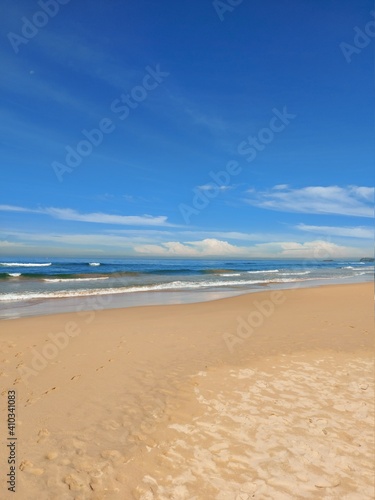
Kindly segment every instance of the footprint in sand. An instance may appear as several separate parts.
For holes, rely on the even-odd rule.
[[[121,424],[112,419],[113,420],[109,420],[102,423],[102,428],[106,430],[107,431],[113,431],[117,429],[121,426]]]
[[[59,455],[60,454],[56,451],[52,451],[48,453],[47,452],[46,458],[51,461],[56,459]]]
[[[75,491],[79,491],[83,489],[84,489],[85,485],[83,481],[77,475],[73,474],[70,474],[63,479],[63,480],[68,486],[70,490]]]
[[[50,433],[48,430],[49,429],[41,429],[38,434],[37,444],[38,443],[43,442],[49,437]]]
[[[57,389],[57,387],[54,387],[44,392],[42,395],[46,395],[53,391]]]
[[[30,398],[26,400],[26,404],[24,406],[26,407],[31,405],[40,399],[39,397],[35,398]]]
[[[33,463],[27,460],[23,460],[19,466],[19,469],[24,472],[34,475],[39,476],[43,474],[44,474],[44,469],[39,468],[35,468]]]
[[[72,381],[81,377],[81,375],[79,374],[74,376],[70,379]]]

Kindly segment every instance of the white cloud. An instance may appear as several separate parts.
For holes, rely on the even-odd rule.
[[[107,214],[98,212],[96,213],[89,213],[83,214],[71,209],[47,208],[43,212],[59,219],[75,221],[110,224],[129,225],[151,225],[162,226],[167,224],[167,217],[161,216],[154,217],[150,215],[134,216],[130,216]]]
[[[360,226],[356,227],[346,227],[324,226],[320,226],[306,225],[302,223],[294,227],[300,230],[309,232],[316,233],[323,235],[325,234],[333,236],[338,236],[355,238],[374,239],[374,229],[370,227],[364,227]]]
[[[207,184],[205,185],[197,186],[198,189],[202,191],[217,190],[218,190],[224,191],[229,190],[234,188],[231,186],[223,186],[225,185],[220,186],[216,184]]]
[[[133,247],[137,253],[155,256],[204,257],[215,256],[221,256],[251,258],[301,258],[314,259],[337,258],[363,257],[368,249],[362,249],[354,247],[344,246],[339,245],[323,240],[317,240],[309,242],[301,243],[291,241],[263,243],[247,247],[241,247],[230,244],[225,241],[214,239],[204,239],[204,240],[192,242],[171,242],[156,244],[137,245]]]
[[[91,213],[80,213],[75,210],[68,208],[57,208],[53,207],[36,209],[30,209],[17,206],[5,205],[0,205],[0,211],[22,212],[42,214],[51,216],[56,219],[65,220],[105,224],[128,225],[157,226],[172,226],[172,224],[168,224],[166,216],[157,216],[155,217],[147,214],[139,216],[130,216],[111,214],[107,214],[99,212]]]
[[[300,243],[291,241],[281,242],[275,242],[256,245],[257,253],[257,257],[299,258],[310,259],[336,259],[361,257],[366,256],[368,252],[372,252],[370,248],[362,248],[338,245],[325,240],[315,240],[310,242]]]
[[[20,243],[11,242],[6,240],[0,240],[0,248],[4,248],[9,249],[13,247],[21,247],[24,246]]]
[[[279,185],[270,190],[261,192],[248,191],[250,197],[246,200],[249,204],[266,209],[290,212],[298,212],[320,214],[332,214],[363,217],[374,217],[374,212],[373,202],[374,196],[374,188],[369,187],[355,186],[340,187],[338,186],[311,186],[298,189],[292,189],[285,185]]]
[[[372,187],[365,187],[351,186],[353,192],[357,194],[357,196],[361,197],[369,201],[374,202],[374,188]]]
[[[157,245],[138,245],[133,248],[137,253],[162,256],[200,257],[207,256],[240,256],[245,254],[247,249],[238,247],[227,242],[215,239],[203,239],[205,240],[187,242],[183,243],[179,242],[168,242]]]
[[[114,231],[114,235],[107,231],[99,234],[37,233],[14,231],[7,231],[7,235],[0,243],[0,252],[6,254],[18,248],[27,248],[31,251],[53,251],[55,255],[59,250],[61,255],[66,254],[90,253],[118,255],[143,255],[167,257],[189,257],[194,258],[217,257],[240,258],[299,258],[314,259],[363,257],[371,254],[371,245],[360,247],[338,245],[325,240],[317,240],[309,242],[283,241],[271,241],[267,243],[259,243],[247,246],[234,245],[222,239],[213,238],[191,241],[170,241],[154,243],[158,236],[159,231],[146,229],[142,231],[138,230],[123,231]],[[11,243],[9,238],[14,239]]]
[[[25,208],[17,206],[7,205],[0,205],[0,211],[4,211],[19,212],[26,212],[30,213],[31,212],[35,212],[35,210]]]

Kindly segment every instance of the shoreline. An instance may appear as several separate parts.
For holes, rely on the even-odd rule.
[[[41,299],[7,303],[2,303],[2,311],[0,311],[0,321],[17,319],[24,317],[47,316],[55,314],[76,313],[83,311],[107,310],[139,307],[165,305],[198,303],[238,296],[262,292],[266,290],[284,290],[304,288],[312,288],[324,286],[345,285],[365,283],[372,283],[372,279],[345,278],[345,280],[341,279],[318,279],[301,281],[290,283],[280,283],[260,285],[252,289],[227,288],[226,290],[220,289],[208,289],[173,291],[169,290],[159,291],[134,292],[130,293],[86,295],[81,297],[73,297]]]
[[[233,498],[237,495],[276,498],[317,497],[332,488],[338,496],[359,495],[364,499],[373,498],[373,358],[374,346],[372,313],[373,283],[362,283],[281,290],[269,290],[201,303],[126,308],[21,318],[16,321],[0,322],[0,352],[5,372],[0,373],[1,391],[15,390],[17,395],[17,426],[18,448],[17,491],[21,498],[43,498],[43,491],[56,498],[156,499],[175,495],[180,499]],[[6,492],[2,475],[0,485]]]

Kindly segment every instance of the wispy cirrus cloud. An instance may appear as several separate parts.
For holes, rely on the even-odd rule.
[[[19,244],[37,245],[42,243],[44,245],[57,245],[60,247],[80,247],[83,249],[90,247],[94,247],[99,250],[111,247],[122,252],[125,248],[129,248],[135,244],[149,243],[152,239],[148,236],[136,235],[119,235],[106,233],[104,238],[102,233],[80,233],[76,234],[64,232],[59,233],[53,232],[41,232],[11,231],[6,231],[7,240],[2,241],[6,241],[8,246]]]
[[[124,60],[119,61],[108,46],[108,41],[97,36],[93,37],[89,32],[85,31],[83,26],[71,20],[69,26],[65,28],[69,34],[45,30],[42,37],[37,37],[35,42],[42,54],[54,61],[56,61],[67,70],[86,75],[98,81],[99,80],[117,89],[123,89],[132,84],[142,73],[141,69],[136,70],[125,63]]]
[[[34,213],[38,213],[38,210],[30,209],[18,206],[8,205],[7,205],[3,204],[5,205],[0,205],[0,211],[11,212],[21,212]]]
[[[209,191],[213,190],[217,191],[218,190],[223,192],[234,188],[234,186],[226,186],[224,185],[220,186],[216,184],[207,184],[203,185],[197,186],[197,190],[198,189],[202,191]]]
[[[150,215],[132,216],[109,214],[99,212],[91,213],[80,213],[72,209],[66,208],[48,208],[43,212],[58,219],[74,221],[108,224],[129,225],[163,226],[167,224],[167,216],[157,216],[155,217]]]
[[[310,186],[298,189],[293,189],[286,185],[278,185],[271,189],[257,192],[253,188],[248,191],[249,196],[245,201],[251,205],[270,210],[289,212],[295,212],[317,214],[332,214],[348,216],[365,217],[374,217],[374,188],[363,186],[348,186],[344,187],[336,186]]]
[[[184,110],[185,110],[186,114],[191,118],[194,124],[200,125],[215,133],[222,132],[226,132],[227,126],[223,119],[217,116],[209,116],[208,114],[204,114],[197,110],[189,106],[185,106]]]
[[[98,212],[86,213],[82,213],[70,208],[58,208],[52,207],[33,209],[18,206],[6,205],[0,205],[0,211],[32,213],[46,215],[48,215],[56,219],[83,222],[103,224],[146,226],[173,226],[169,224],[166,216],[152,216],[147,214],[133,216],[125,215],[109,214]]]
[[[370,239],[374,239],[374,229],[370,227],[356,226],[358,227],[349,227],[327,226],[321,226],[307,225],[302,223],[295,226],[296,229],[308,232],[321,234],[322,235],[326,235],[344,237],[357,238]]]
[[[54,82],[54,84],[45,76],[45,72],[39,68],[38,62],[32,63],[28,62],[28,68],[33,67],[32,71],[25,70],[25,67],[19,64],[18,58],[14,58],[14,55],[7,53],[4,48],[0,48],[0,56],[4,65],[6,72],[0,82],[0,90],[6,93],[15,93],[19,96],[33,100],[37,103],[43,102],[54,106],[58,106],[79,112],[86,112],[90,117],[100,114],[100,108],[93,102],[88,103],[83,102],[85,96],[80,96],[59,82]]]

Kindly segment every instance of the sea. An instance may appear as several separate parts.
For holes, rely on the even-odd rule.
[[[10,258],[0,260],[0,319],[11,319],[20,317],[71,311],[162,304],[198,302],[273,288],[293,288],[338,283],[366,282],[374,280],[374,264],[360,259],[338,260],[215,260],[171,259],[101,259],[96,261],[87,259],[61,259],[51,260]]]

